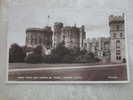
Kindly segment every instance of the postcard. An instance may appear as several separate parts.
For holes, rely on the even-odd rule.
[[[96,9],[72,7],[49,7],[45,6],[48,2],[43,6],[28,6],[26,5],[28,1],[21,5],[14,0],[12,0],[9,5],[8,24],[8,66],[7,70],[8,82],[15,83],[126,83],[129,81],[128,74],[127,44],[126,41],[126,12],[122,11],[109,11],[105,9]]]

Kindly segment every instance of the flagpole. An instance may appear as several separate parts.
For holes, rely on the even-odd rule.
[[[48,27],[49,25],[50,16],[48,14]]]

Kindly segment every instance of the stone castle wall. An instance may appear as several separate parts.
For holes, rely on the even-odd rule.
[[[84,41],[86,37],[85,33],[84,26],[79,27],[73,26],[63,26],[63,23],[57,22],[54,25],[53,29],[52,31],[52,27],[47,26],[44,28],[28,28],[26,31],[26,46],[28,47],[32,47],[34,48],[38,46],[38,45],[42,45],[45,49],[49,49],[56,48],[60,43],[64,42],[65,46],[66,47],[71,49],[74,48],[83,48],[83,41]]]

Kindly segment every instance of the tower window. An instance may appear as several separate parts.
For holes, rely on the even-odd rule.
[[[121,60],[121,56],[116,56],[117,61],[118,60]]]
[[[124,34],[120,33],[120,37],[123,37],[123,35]]]

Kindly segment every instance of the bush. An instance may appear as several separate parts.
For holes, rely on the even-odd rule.
[[[74,61],[74,57],[71,55],[66,55],[62,58],[61,62],[64,63],[73,63]]]
[[[42,63],[43,59],[43,57],[44,56],[40,55],[34,53],[29,55],[25,58],[26,63]]]
[[[34,50],[33,48],[33,53],[28,55],[25,59],[26,62],[29,63],[42,63],[43,61],[42,51],[42,47],[41,46],[37,46]]]

